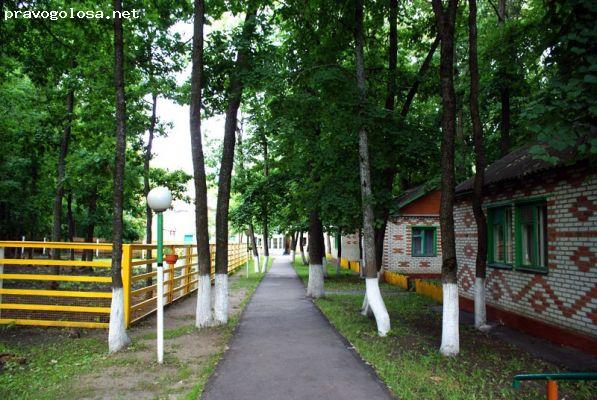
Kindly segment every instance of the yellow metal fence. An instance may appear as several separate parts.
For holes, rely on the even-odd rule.
[[[26,242],[12,241],[0,241],[0,324],[93,328],[107,328],[109,320],[112,282],[110,274],[112,245],[107,243]],[[154,312],[157,304],[156,261],[152,256],[156,249],[156,245],[123,244],[122,273],[125,298],[125,315],[127,326]],[[196,247],[188,245],[172,245],[180,257],[175,265],[165,264],[165,304],[169,304],[197,289],[197,260]],[[229,274],[247,262],[246,244],[229,244]],[[211,245],[212,275],[214,262],[215,245]],[[61,251],[60,255],[54,255],[54,251]]]

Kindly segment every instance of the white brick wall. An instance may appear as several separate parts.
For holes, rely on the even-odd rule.
[[[437,274],[441,273],[441,238],[438,217],[421,217],[404,216],[400,217],[396,217],[387,224],[384,242],[383,267],[387,270],[405,274]],[[411,257],[411,246],[412,241],[411,234],[411,226],[432,226],[437,228],[437,256],[433,257]]]
[[[540,274],[487,267],[487,303],[496,307],[597,338],[597,180],[595,174],[591,174],[581,168],[565,171],[545,173],[539,177],[521,182],[502,184],[486,196],[485,205],[489,203],[535,196],[546,196],[548,220],[548,274]],[[454,212],[458,266],[458,282],[461,295],[472,299],[477,241],[476,227],[469,199],[460,199],[456,204]]]

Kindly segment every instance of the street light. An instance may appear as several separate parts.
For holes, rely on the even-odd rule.
[[[165,187],[156,187],[149,192],[147,196],[147,204],[157,215],[157,356],[159,365],[163,363],[163,301],[163,249],[163,212],[171,206],[172,200],[172,195],[169,189]]]

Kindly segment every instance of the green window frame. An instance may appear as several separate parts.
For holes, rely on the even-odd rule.
[[[411,257],[433,257],[437,256],[437,226],[411,226]]]
[[[487,206],[487,230],[488,240],[487,259],[489,267],[513,269],[523,272],[542,273],[548,273],[547,205],[545,196],[534,197],[507,202],[494,203]]]
[[[544,200],[539,202],[522,203],[516,204],[515,211],[515,223],[516,263],[517,269],[525,270],[529,270],[533,272],[548,272],[548,260],[547,251],[548,247],[547,232],[547,206]]]
[[[488,247],[487,250],[488,262],[490,266],[497,267],[511,268],[514,261],[513,252],[514,244],[512,238],[512,206],[509,204],[507,205],[488,207],[487,220]]]

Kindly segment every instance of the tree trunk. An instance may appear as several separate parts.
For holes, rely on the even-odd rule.
[[[419,70],[416,78],[409,90],[401,110],[400,116],[404,120],[408,114],[412,103],[422,80],[429,67],[435,52],[439,44],[439,36],[437,36],[431,46]],[[381,204],[379,218],[383,221],[382,226],[375,228],[376,258],[376,264],[379,272],[381,270],[383,258],[383,252],[385,236],[385,231],[389,214],[389,205],[385,202]],[[391,7],[389,20],[390,24],[390,41],[389,62],[390,68],[394,73],[391,73],[388,79],[393,79],[393,84],[388,80],[388,91],[386,99],[386,109],[393,111],[394,107],[395,89],[395,65],[396,51],[392,46],[392,21],[396,21],[396,18],[392,16],[392,9]],[[396,158],[391,161],[391,165],[382,171],[383,190],[387,193],[391,193],[394,182],[395,176],[398,171],[396,166],[400,152],[395,152]]]
[[[456,356],[459,352],[459,319],[457,274],[457,263],[455,251],[454,221],[453,214],[455,178],[454,169],[455,135],[455,125],[456,113],[454,83],[454,37],[457,0],[449,0],[447,8],[445,11],[441,0],[433,0],[432,4],[436,18],[437,29],[441,41],[440,81],[442,104],[442,131],[443,137],[441,147],[441,192],[440,213],[442,261],[443,304],[441,353],[447,356]]]
[[[267,268],[269,260],[269,237],[268,216],[268,212],[267,195],[265,202],[263,205],[263,230],[264,252],[264,258],[262,270],[264,273],[267,272]],[[264,176],[267,181],[269,175],[268,152],[268,148],[267,137],[264,135],[262,142],[263,153],[264,161]]]
[[[296,255],[296,251],[298,235],[298,232],[292,232],[291,239],[290,249],[290,253],[291,263],[294,263]]]
[[[500,154],[502,157],[508,154],[510,147],[510,89],[507,80],[503,80],[500,84],[501,123],[500,126]],[[498,29],[503,30],[504,23],[507,17],[506,12],[506,0],[498,0]],[[506,64],[513,60],[501,60],[501,68],[504,72],[507,69]]]
[[[75,222],[73,213],[72,206],[73,199],[72,190],[68,192],[67,199],[67,215],[68,237],[68,241],[73,243],[75,234]],[[70,260],[74,260],[75,256],[75,250],[71,248],[70,253]]]
[[[154,136],[155,128],[157,121],[156,110],[157,112],[157,93],[152,93],[152,111],[148,133],[149,135],[147,144],[145,149],[144,162],[144,190],[143,188],[144,198],[146,199],[150,190],[150,182],[149,178],[150,168],[150,161],[152,157],[152,147]],[[147,203],[146,206],[146,244],[152,244],[152,228],[153,212]],[[146,273],[152,272],[152,264],[150,263],[146,265]],[[152,251],[148,250],[146,254],[146,259],[152,259]],[[151,277],[146,280],[146,286],[151,286],[153,281]],[[152,291],[147,293],[148,298],[152,298]]]
[[[342,252],[342,233],[341,228],[339,228],[338,235],[338,247],[337,256],[336,271],[336,275],[339,275],[341,266]]]
[[[324,254],[323,229],[321,221],[317,210],[311,210],[309,216],[309,243],[308,247],[309,257],[309,274],[307,290],[307,296],[315,298],[323,297],[324,293],[324,280],[322,260]]]
[[[267,272],[267,266],[269,259],[269,240],[268,219],[266,214],[263,219],[263,251],[264,257],[263,264],[260,271],[264,273]]]
[[[368,136],[364,120],[366,112],[366,86],[364,57],[363,0],[357,0],[355,11],[355,30],[354,28],[357,87],[359,95],[359,115],[361,119],[358,135],[359,139],[359,166],[363,213],[364,249],[364,269],[366,277],[366,298],[375,316],[379,336],[385,336],[390,329],[390,320],[379,288],[375,252],[374,214],[373,212],[369,154]]]
[[[305,256],[304,246],[303,239],[303,233],[301,230],[300,235],[299,242],[299,246],[301,254],[301,258],[303,266],[308,264],[308,262]]]
[[[258,273],[259,271],[260,266],[259,259],[259,255],[256,238],[254,232],[253,224],[251,222],[248,227],[252,250],[253,262],[254,272]]]
[[[243,87],[242,77],[248,68],[249,46],[248,46],[256,26],[256,11],[255,2],[249,2],[242,30],[242,44],[238,51],[228,90],[228,106],[226,112],[222,158],[219,175],[216,214],[216,269],[215,288],[216,292],[214,304],[214,321],[218,324],[226,324],[228,316],[228,219],[231,179],[233,164],[237,124],[237,114],[241,102]]]
[[[74,105],[74,90],[69,88],[66,98],[66,122],[63,131],[57,165],[57,177],[53,208],[53,220],[52,241],[57,242],[61,241],[62,217],[62,202],[64,191],[65,169],[67,153],[71,135]],[[52,249],[52,259],[60,259],[60,249]],[[60,272],[60,267],[55,267],[54,272],[57,276]]]
[[[323,226],[322,225],[321,235],[320,239],[322,248],[322,254],[323,252],[321,263],[322,263],[322,267],[323,277],[326,278],[328,277],[327,268],[326,248],[326,244],[323,230]]]
[[[201,118],[202,96],[201,90],[203,79],[203,43],[204,17],[205,9],[203,0],[194,0],[194,31],[192,51],[191,91],[190,114],[190,130],[195,192],[195,220],[198,262],[198,290],[195,325],[199,328],[210,326],[213,322],[211,307],[211,263],[209,243],[208,220],[207,189],[205,168],[201,132]]]
[[[86,227],[85,240],[88,244],[89,243],[93,242],[94,237],[94,233],[97,204],[98,191],[97,187],[94,188],[89,197],[88,204],[88,222]],[[92,261],[94,256],[94,250],[85,250],[84,259],[86,261]],[[91,270],[92,273],[92,267]]]
[[[123,232],[123,209],[126,137],[126,114],[124,72],[123,28],[121,17],[117,16],[114,20],[114,55],[115,59],[114,78],[116,93],[116,140],[114,171],[113,222],[113,232],[112,239],[113,243],[112,258],[112,289],[113,287],[109,328],[109,349],[110,353],[116,352],[126,347],[131,341],[126,332],[126,326],[124,310],[124,296],[121,272]],[[122,13],[122,5],[121,0],[113,0],[113,10],[118,13]]]
[[[288,234],[285,234],[284,237],[284,250],[283,255],[289,255],[290,253],[290,239]]]
[[[475,175],[473,189],[473,211],[477,228],[477,241],[475,293],[474,292],[475,306],[475,327],[482,330],[486,330],[485,280],[486,276],[487,241],[487,225],[485,215],[482,208],[485,164],[485,158],[483,132],[480,117],[478,96],[479,90],[479,78],[477,48],[477,0],[469,0],[469,59],[470,81],[470,106],[475,154]]]

